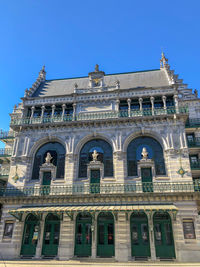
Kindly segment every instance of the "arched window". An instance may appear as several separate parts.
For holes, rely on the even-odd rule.
[[[103,163],[104,165],[104,176],[108,177],[112,177],[113,175],[113,154],[111,145],[107,142],[101,139],[93,139],[95,140],[88,141],[82,148],[80,152],[79,167],[79,177],[82,178],[87,177],[87,165],[91,160],[92,162],[92,154],[95,149],[99,154],[97,159]]]
[[[150,137],[146,137],[144,136],[136,138],[129,143],[127,150],[127,158],[128,172],[128,176],[137,176],[137,162],[142,159],[141,158],[141,153],[144,146],[147,149],[148,153],[148,158],[154,160],[155,165],[155,169],[156,175],[164,175],[166,174],[163,154],[163,150],[159,142],[154,139]]]
[[[47,155],[48,151],[51,154],[52,158],[51,163],[52,163],[57,167],[56,178],[64,178],[64,174],[65,158],[65,150],[64,146],[57,142],[51,142],[45,144],[39,148],[35,155],[33,168],[32,175],[32,179],[39,179],[39,171],[40,167],[44,162],[45,164],[45,159]]]

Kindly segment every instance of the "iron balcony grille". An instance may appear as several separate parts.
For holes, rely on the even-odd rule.
[[[131,111],[126,110],[116,111],[107,112],[103,112],[79,114],[73,115],[73,114],[61,116],[62,115],[56,116],[49,116],[37,117],[17,118],[13,118],[11,121],[11,125],[23,125],[32,124],[53,123],[61,122],[76,121],[101,120],[106,119],[113,119],[127,117],[135,117],[152,116],[156,116],[168,114],[175,114],[179,113],[183,114],[188,113],[188,108],[186,107],[179,107],[178,110],[174,107],[167,107],[166,109],[162,108],[153,108],[155,109],[147,108],[143,108],[143,110],[135,109],[129,110]]]
[[[186,141],[188,142],[188,147],[191,148],[196,147],[200,147],[200,137],[196,137],[196,138],[193,139],[195,140],[190,140]]]
[[[186,123],[186,128],[200,127],[200,118],[192,118],[194,119],[189,119]]]
[[[99,184],[82,184],[70,186],[34,186],[18,187],[14,187],[0,188],[0,197],[11,197],[16,196],[14,197],[35,196],[41,196],[54,195],[52,196],[61,195],[67,195],[98,194],[116,194],[121,193],[125,194],[132,193],[161,193],[166,194],[166,193],[189,192],[193,192],[197,191],[200,192],[200,180],[197,180],[189,182],[157,182],[153,183],[147,182],[143,183],[139,182],[135,183],[123,184],[114,183],[98,185]]]
[[[0,151],[0,157],[10,157],[12,154],[12,149],[8,148],[1,148]]]
[[[15,133],[14,132],[4,131],[0,130],[0,140],[7,139],[13,139],[15,137]]]
[[[191,169],[194,170],[200,170],[200,160],[199,160],[195,162],[190,162]]]

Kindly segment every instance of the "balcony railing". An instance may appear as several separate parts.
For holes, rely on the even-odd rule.
[[[10,176],[9,175],[9,170],[0,170],[0,177]]]
[[[190,140],[186,141],[188,142],[188,147],[191,148],[196,147],[200,147],[200,137],[196,137],[196,138],[193,139],[195,140]]]
[[[10,157],[12,154],[12,149],[8,148],[1,148],[0,151],[0,157]]]
[[[70,186],[34,186],[18,187],[14,187],[0,188],[0,196],[6,197],[37,196],[73,195],[81,194],[117,194],[124,193],[122,194],[135,193],[164,193],[162,194],[168,193],[187,192],[191,192],[200,191],[200,180],[195,180],[195,182],[191,181],[192,182],[179,182],[175,183],[170,182],[140,183],[119,184],[115,183],[105,184],[100,185],[96,184],[82,184]]]
[[[200,118],[192,118],[194,119],[189,119],[186,123],[186,128],[189,128],[200,127]]]
[[[199,160],[195,162],[190,162],[191,169],[194,170],[200,170],[200,160]]]
[[[11,121],[11,125],[23,125],[32,124],[53,123],[61,122],[78,121],[98,120],[111,119],[115,119],[125,117],[132,117],[153,116],[157,115],[156,116],[168,114],[185,113],[189,112],[187,107],[179,107],[178,112],[177,111],[175,107],[167,107],[167,109],[161,108],[155,108],[154,110],[147,108],[142,110],[136,109],[130,110],[130,112],[128,112],[128,110],[119,111],[103,112],[79,114],[75,115],[75,116],[71,114],[70,115],[58,116],[50,116],[26,118],[13,118]]]
[[[15,136],[14,132],[6,131],[4,131],[0,130],[0,140],[7,139],[13,139]]]

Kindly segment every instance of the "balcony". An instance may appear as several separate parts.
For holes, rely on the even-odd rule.
[[[4,140],[3,141],[10,139],[14,139],[15,135],[15,133],[13,132],[8,131],[4,131],[0,130],[0,140]]]
[[[184,114],[188,113],[188,108],[186,107],[179,107],[178,112],[177,111],[175,107],[167,107],[167,109],[161,108],[156,108],[152,109],[148,108],[142,109],[144,110],[134,109],[129,111],[127,110],[119,111],[104,112],[79,114],[75,115],[76,116],[70,114],[70,115],[59,116],[37,117],[29,118],[31,117],[23,118],[13,118],[11,121],[10,125],[13,126],[29,125],[40,124],[68,122],[77,121],[83,121],[104,120],[110,119],[127,118],[133,118],[151,116],[157,116],[175,114],[179,113]]]
[[[200,160],[199,160],[195,162],[190,162],[191,170],[200,170]]]
[[[9,176],[9,170],[0,170],[0,178],[5,178]]]
[[[14,187],[0,188],[0,197],[24,197],[37,196],[35,197],[42,196],[59,196],[72,195],[95,194],[125,194],[142,193],[144,194],[149,193],[153,194],[156,193],[160,193],[164,194],[168,193],[193,192],[200,191],[200,180],[193,182],[194,181],[188,182],[181,182],[177,183],[173,182],[169,182],[141,183],[141,182],[125,184],[119,184],[115,183],[105,184],[100,185],[96,184],[94,185],[82,184],[70,186],[44,186]]]
[[[192,119],[189,119],[186,123],[185,127],[188,128],[193,128],[200,127],[200,118],[196,118]]]
[[[12,149],[8,148],[1,148],[0,151],[0,158],[6,157],[10,157],[12,154]]]
[[[187,140],[188,144],[188,147],[191,148],[200,147],[200,137],[196,137],[196,138],[193,139],[195,140]]]

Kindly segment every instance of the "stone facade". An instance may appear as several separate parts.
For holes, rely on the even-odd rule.
[[[14,107],[11,117],[10,129],[8,133],[1,132],[0,138],[6,145],[0,156],[1,163],[0,178],[2,182],[0,198],[1,207],[0,236],[0,250],[3,257],[11,259],[22,257],[38,258],[52,256],[62,259],[68,259],[82,255],[79,236],[85,240],[88,246],[88,256],[92,258],[111,256],[120,261],[125,261],[138,259],[157,260],[169,258],[179,261],[199,261],[200,237],[199,200],[200,156],[200,101],[197,95],[171,70],[166,57],[162,54],[160,69],[142,72],[107,75],[96,66],[94,72],[89,73],[88,77],[62,80],[46,80],[46,73],[43,67],[37,80],[30,89],[27,89],[21,103]],[[57,216],[59,223],[58,237],[54,236],[54,243],[48,247],[47,232],[47,219],[49,214]],[[100,215],[107,217],[107,213],[113,218],[108,225],[112,225],[111,233],[104,234],[108,239],[107,247],[102,247],[100,233]],[[90,229],[88,234],[78,232],[78,218],[79,214],[89,220]],[[100,139],[112,152],[112,157],[105,156],[108,150],[103,150],[103,145],[96,148],[100,159],[92,163],[91,155]],[[147,232],[138,230],[135,236],[140,236],[139,244],[141,248],[138,253],[134,237],[134,226],[147,225]],[[28,226],[27,218],[30,214],[34,215],[39,225],[37,230],[35,225]],[[136,157],[130,161],[128,150],[133,140],[137,140],[136,150],[130,151]],[[56,146],[59,142],[65,151],[63,163]],[[140,155],[143,146],[148,150],[148,158],[142,160]],[[28,227],[33,227],[32,239],[25,241]],[[52,157],[51,162],[44,161],[48,150]],[[143,243],[150,249],[142,256]],[[87,175],[82,175],[82,164],[86,167]],[[159,251],[159,246],[165,250],[169,249],[169,254]],[[86,153],[87,145],[94,141],[93,145]],[[59,168],[63,168],[64,172],[58,178]],[[105,249],[110,250],[110,254],[101,255]],[[162,170],[160,161],[163,156],[164,167]],[[151,147],[151,139],[157,148]],[[84,222],[80,222],[81,227],[86,227]],[[51,176],[45,179],[45,173]],[[43,151],[48,144],[52,145]],[[35,175],[37,167],[39,175]],[[41,160],[38,166],[36,160]],[[6,169],[8,175],[3,175]],[[156,154],[159,149],[162,153]],[[145,169],[150,175],[145,174]],[[145,139],[146,144],[141,143]]]

